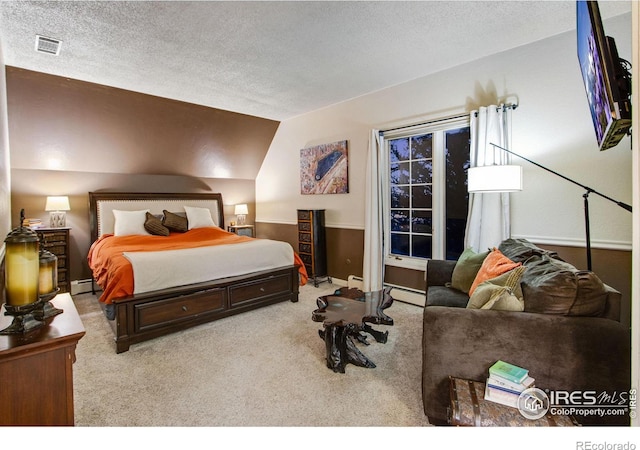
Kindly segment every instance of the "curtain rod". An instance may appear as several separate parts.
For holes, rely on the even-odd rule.
[[[378,131],[380,135],[384,134],[384,133],[403,129],[408,128],[434,124],[442,122],[461,118],[469,116],[470,113],[464,113],[441,118],[419,123],[388,129]],[[502,109],[503,111],[507,109],[515,110],[520,104],[504,104],[501,106],[496,107],[496,110]],[[477,110],[474,115],[477,116]]]

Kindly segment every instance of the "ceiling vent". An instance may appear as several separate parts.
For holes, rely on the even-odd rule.
[[[59,40],[47,37],[36,35],[35,50],[38,52],[55,55],[59,55],[60,49],[62,44]]]

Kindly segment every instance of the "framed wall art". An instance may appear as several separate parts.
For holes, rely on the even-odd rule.
[[[347,140],[332,143],[319,145],[300,150],[300,167],[301,189],[301,194],[341,194],[348,193],[348,157]]]

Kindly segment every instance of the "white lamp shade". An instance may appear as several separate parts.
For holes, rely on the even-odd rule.
[[[247,204],[237,204],[239,205],[235,205],[235,209],[234,214],[237,215],[247,215],[248,213],[248,209]]]
[[[486,166],[475,167],[468,169],[468,191],[474,193],[508,192],[519,191],[523,189],[522,174],[522,167],[515,165],[490,165]]]
[[[70,210],[70,206],[68,196],[48,196],[46,202],[45,211],[66,211]]]

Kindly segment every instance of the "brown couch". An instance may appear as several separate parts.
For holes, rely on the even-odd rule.
[[[426,284],[426,305],[424,309],[422,389],[424,412],[433,424],[447,423],[449,403],[448,376],[485,382],[488,375],[488,368],[499,359],[527,368],[536,380],[536,386],[543,389],[571,391],[587,390],[619,395],[630,390],[630,330],[619,322],[621,297],[619,292],[603,283],[592,273],[578,270],[560,259],[556,254],[539,248],[527,241],[508,239],[498,247],[505,256],[516,262],[521,262],[527,267],[521,280],[525,312],[467,309],[468,295],[449,286],[457,261],[430,260],[427,265]],[[629,425],[629,415],[619,416],[577,416],[578,421],[585,425]]]

